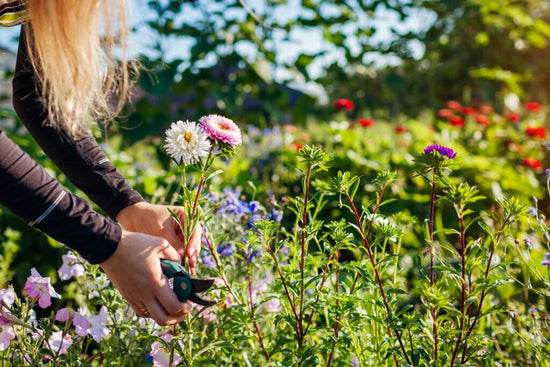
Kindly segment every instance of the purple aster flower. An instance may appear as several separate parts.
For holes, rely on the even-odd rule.
[[[450,159],[452,159],[456,157],[456,153],[453,149],[443,146],[435,144],[433,145],[428,145],[424,150],[424,154],[428,155],[433,153],[434,151],[438,152],[441,156],[444,156]]]
[[[533,307],[531,307],[530,309],[529,307],[529,312],[534,315],[537,314],[539,313],[537,312],[539,312],[537,308]]]
[[[543,260],[542,262],[541,260],[541,265],[546,266],[550,268],[550,260]]]
[[[72,252],[68,252],[67,254],[62,256],[63,264],[58,270],[58,274],[61,280],[67,280],[73,277],[85,275],[84,274],[85,271],[83,266],[80,262],[77,256]]]
[[[199,121],[204,132],[213,140],[218,143],[223,143],[228,145],[233,148],[242,143],[241,131],[233,121],[225,117],[218,115],[208,115],[200,118]]]
[[[45,309],[51,305],[51,297],[57,298],[61,298],[61,297],[50,284],[50,277],[42,277],[35,268],[31,268],[31,276],[27,280],[24,288],[28,294],[32,298],[38,298],[38,303],[41,308]]]

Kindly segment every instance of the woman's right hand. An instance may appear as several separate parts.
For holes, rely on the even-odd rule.
[[[181,259],[177,252],[165,239],[141,233],[123,231],[121,240],[116,251],[105,261],[99,264],[122,295],[138,315],[142,317],[150,317],[162,326],[171,325],[181,322],[190,311],[192,307],[187,303],[181,303],[170,287],[167,279],[162,273],[160,259],[169,259],[180,263]]]

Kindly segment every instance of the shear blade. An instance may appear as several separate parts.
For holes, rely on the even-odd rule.
[[[191,284],[193,293],[198,293],[203,292],[209,289],[213,284],[215,280],[213,279],[198,279],[190,278],[189,280]]]
[[[194,293],[190,293],[187,298],[187,300],[203,306],[211,306],[216,304],[218,302],[203,299],[196,294]]]

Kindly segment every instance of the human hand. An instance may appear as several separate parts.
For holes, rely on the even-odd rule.
[[[142,317],[150,317],[162,326],[180,323],[191,310],[191,305],[187,303],[181,303],[169,285],[168,279],[162,274],[160,259],[168,259],[179,262],[180,258],[178,254],[165,239],[145,234],[123,231],[121,239],[116,251],[105,261],[99,264],[116,287],[137,314]]]
[[[146,202],[138,202],[138,203],[128,206],[119,212],[116,219],[122,226],[126,230],[134,232],[145,233],[150,235],[164,238],[176,249],[181,257],[186,256],[189,262],[189,271],[191,275],[195,274],[197,259],[200,252],[202,228],[199,223],[194,229],[187,244],[179,225],[167,209],[171,209],[178,217],[181,223],[185,223],[185,212],[182,207],[150,204]]]

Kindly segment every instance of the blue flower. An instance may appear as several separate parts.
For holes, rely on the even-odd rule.
[[[248,262],[252,262],[259,254],[259,250],[254,249],[254,247],[250,246],[248,249],[248,254],[247,258]]]
[[[433,153],[434,151],[438,152],[441,156],[444,156],[450,159],[452,159],[456,157],[456,153],[453,149],[443,146],[435,144],[433,145],[428,145],[424,150],[424,154],[428,155]]]
[[[216,264],[209,253],[205,251],[201,254],[202,260],[204,265],[215,268],[216,266]]]
[[[217,248],[218,253],[223,256],[228,256],[232,255],[235,251],[235,248],[232,243],[226,243],[228,244],[220,243]]]
[[[283,216],[281,211],[274,208],[269,214],[268,217],[269,220],[273,220],[280,223],[282,220]]]
[[[251,216],[247,223],[247,228],[251,229],[256,227],[253,225],[258,221],[262,219],[262,216],[258,214],[255,214]]]
[[[257,201],[251,201],[249,204],[249,209],[251,213],[256,213],[256,212],[259,208],[259,202]]]

